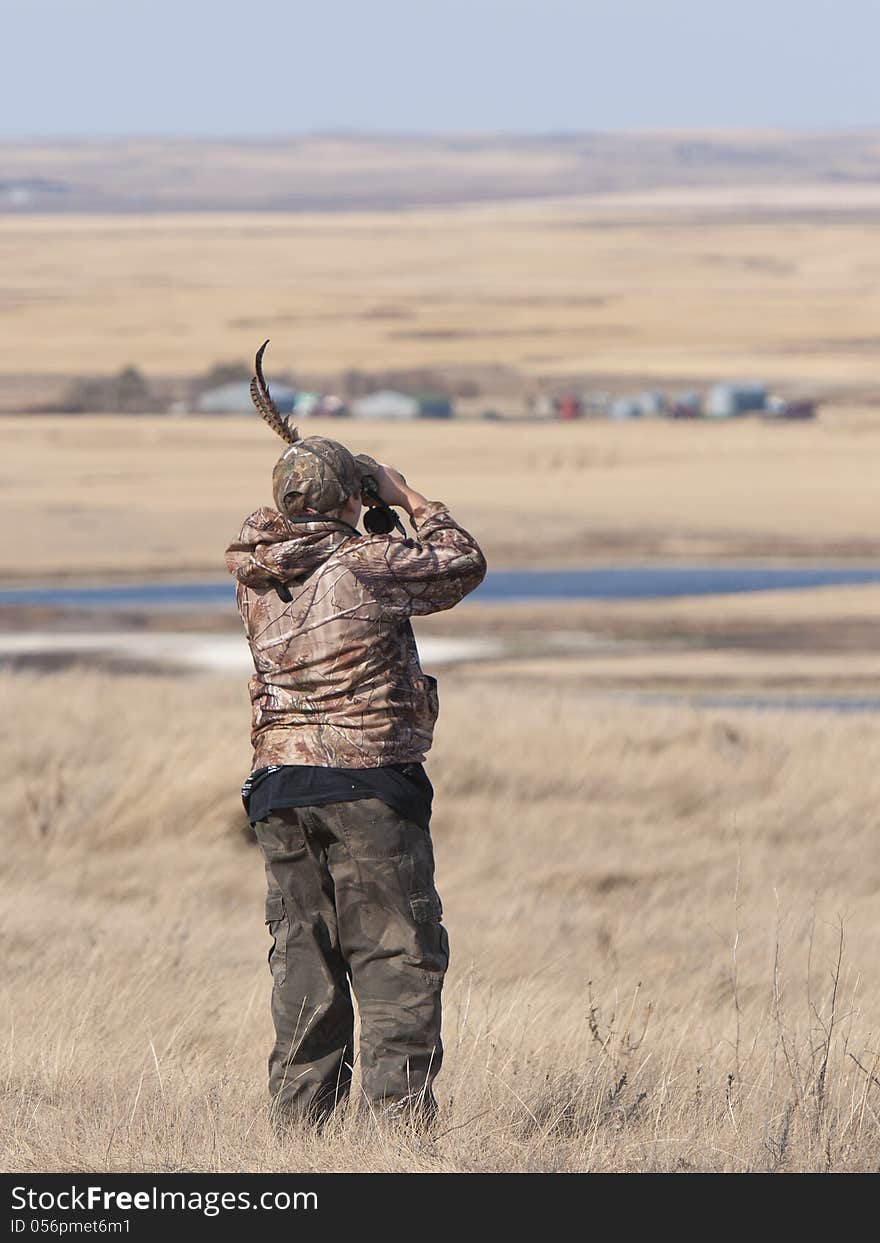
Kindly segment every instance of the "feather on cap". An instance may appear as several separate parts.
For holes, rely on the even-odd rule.
[[[281,415],[271,395],[262,371],[262,358],[270,339],[267,339],[257,352],[255,360],[255,374],[250,383],[250,396],[257,410],[270,427],[284,440],[290,444],[296,443],[300,438],[297,428],[291,424],[289,417]]]

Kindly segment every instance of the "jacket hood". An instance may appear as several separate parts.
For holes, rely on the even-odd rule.
[[[244,521],[238,540],[227,547],[225,559],[228,570],[239,583],[252,588],[267,588],[277,581],[288,583],[303,579],[332,554],[347,533],[346,525],[317,515],[312,521],[293,524],[276,510],[262,506]]]

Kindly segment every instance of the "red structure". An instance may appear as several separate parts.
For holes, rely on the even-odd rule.
[[[582,403],[580,398],[574,394],[565,394],[556,400],[556,404],[557,414],[559,418],[569,420],[581,417],[582,413]]]

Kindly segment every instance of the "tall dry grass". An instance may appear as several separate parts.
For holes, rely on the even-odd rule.
[[[235,785],[248,766],[244,688],[233,679],[119,677],[81,671],[48,677],[6,674],[2,681],[8,731],[3,907],[2,1168],[9,1170],[858,1170],[876,1167],[880,1135],[879,864],[875,847],[880,776],[880,739],[868,720],[603,706],[561,683],[524,694],[467,671],[445,676],[437,746],[429,767],[437,790],[434,836],[453,959],[446,992],[446,1062],[438,1083],[443,1118],[436,1139],[382,1130],[362,1107],[338,1118],[321,1138],[303,1131],[278,1144],[266,1123],[264,1076],[270,1036],[261,861],[243,834]]]

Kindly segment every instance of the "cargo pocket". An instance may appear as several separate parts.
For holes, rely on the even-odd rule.
[[[287,960],[287,947],[289,920],[284,908],[283,897],[279,892],[267,896],[265,907],[265,921],[273,940],[268,956],[268,961],[275,986],[280,986],[286,978]]]
[[[429,893],[421,893],[413,895],[410,899],[410,905],[414,920],[417,924],[432,923],[439,923],[442,916],[442,906],[439,896],[436,891]]]
[[[414,894],[410,899],[410,908],[415,922],[419,948],[419,967],[425,979],[434,988],[439,988],[448,966],[449,958],[448,937],[445,929],[440,922],[442,917],[442,905],[436,890]]]
[[[439,714],[439,702],[436,678],[430,675],[420,674],[412,678],[413,692],[413,717],[416,730],[426,738],[430,740]]]
[[[429,706],[429,710],[433,721],[435,722],[439,714],[439,706],[438,683],[436,677],[429,675],[424,675],[425,679],[425,691]]]

